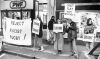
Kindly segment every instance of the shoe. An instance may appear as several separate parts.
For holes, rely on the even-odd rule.
[[[39,49],[39,51],[44,51],[44,49],[42,45]]]
[[[62,54],[62,51],[60,50],[58,50],[58,54]]]
[[[69,56],[74,56],[74,53],[73,53]]]
[[[74,57],[77,58],[78,58],[78,54],[74,54]]]
[[[74,53],[69,56],[75,56],[73,57],[78,58],[78,54]]]
[[[75,52],[71,52],[73,53],[69,56],[74,56],[74,54],[77,54]]]

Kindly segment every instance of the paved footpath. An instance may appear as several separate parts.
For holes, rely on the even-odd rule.
[[[12,46],[12,45],[5,45],[3,46],[3,50],[6,51],[6,53],[11,53],[11,55],[9,54],[4,55],[2,58],[0,58],[1,59],[3,58],[4,59],[4,56],[7,56],[8,55],[8,56],[11,56],[13,55],[15,56],[18,57],[18,56],[30,57],[30,58],[34,58],[35,57],[39,59],[75,59],[74,56],[69,56],[70,52],[66,51],[66,53],[64,53],[59,55],[59,54],[56,54],[56,52],[54,50],[52,50],[52,48],[49,50],[50,47],[52,47],[52,46],[48,47],[47,45],[44,51],[37,51],[37,50],[35,50],[35,48],[26,48],[26,47]],[[16,53],[18,56],[16,56]],[[10,57],[7,57],[10,58]],[[47,49],[49,49],[47,50]],[[48,47],[48,48],[47,48]],[[65,51],[64,51],[65,52]],[[67,52],[68,52],[68,53]],[[22,58],[22,57],[21,57]],[[17,58],[18,59],[18,58]],[[20,58],[19,59],[20,59]]]
[[[88,52],[84,45],[77,45],[78,50],[79,54],[78,53],[79,57],[77,58],[73,57],[75,56],[70,56],[71,52],[70,51],[69,45],[67,44],[64,45],[64,49],[62,54],[56,54],[56,52],[53,48],[53,45],[43,45],[45,46],[44,49],[46,50],[42,51],[38,51],[36,48],[26,47],[17,46],[9,45],[5,44],[4,46],[3,44],[3,50],[7,53],[2,54],[0,58],[1,59],[17,59],[15,58],[20,59],[33,59],[35,57],[37,59],[95,59],[93,56],[89,56],[88,54],[89,50]]]

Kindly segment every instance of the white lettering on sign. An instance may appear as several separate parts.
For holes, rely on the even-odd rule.
[[[26,4],[26,1],[11,1],[10,3],[10,7],[13,9],[24,8],[25,8]]]

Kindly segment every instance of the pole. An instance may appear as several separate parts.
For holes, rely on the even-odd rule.
[[[89,53],[89,55],[92,55],[95,50],[100,46],[100,43],[98,43]]]

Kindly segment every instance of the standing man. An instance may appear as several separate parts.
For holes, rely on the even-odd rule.
[[[45,50],[43,48],[42,42],[43,30],[42,32],[43,26],[43,24],[41,19],[38,15],[37,20],[41,21],[40,22],[40,26],[39,31],[39,35],[36,34],[35,37],[35,43],[34,41],[35,47],[36,45],[39,49],[39,50],[43,51],[41,50]]]
[[[70,22],[68,26],[68,39],[70,44],[71,52],[72,52],[71,56],[75,56],[73,55],[77,54],[76,39],[77,39],[77,30],[76,23],[70,20],[69,22]]]
[[[52,16],[48,24],[49,33],[50,33],[49,37],[50,37],[49,41],[52,45],[54,42],[54,36],[53,29],[53,25],[55,22],[55,18],[56,17]]]

